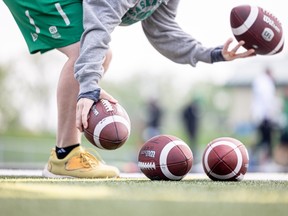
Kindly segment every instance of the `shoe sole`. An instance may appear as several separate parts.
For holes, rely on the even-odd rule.
[[[57,175],[50,172],[49,172],[47,167],[49,166],[47,165],[45,165],[45,167],[43,171],[42,170],[42,175],[43,177],[52,178],[74,178],[76,177],[61,175]]]
[[[48,178],[86,178],[84,177],[76,177],[72,176],[58,175],[51,173],[48,169],[48,165],[45,165],[45,167],[42,172],[42,176]],[[118,176],[104,177],[98,177],[104,179],[108,178],[111,179],[119,178],[120,176],[120,174],[116,175]],[[97,178],[96,176],[95,179]]]

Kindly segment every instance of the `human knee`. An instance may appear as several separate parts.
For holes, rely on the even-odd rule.
[[[72,44],[65,47],[59,48],[58,49],[58,50],[66,55],[69,59],[69,60],[76,61],[77,57],[78,58],[80,50],[80,43],[78,42],[73,44]]]

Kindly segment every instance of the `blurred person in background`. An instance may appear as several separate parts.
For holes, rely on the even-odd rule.
[[[147,104],[146,111],[147,116],[146,121],[146,126],[143,132],[143,137],[145,141],[153,137],[161,134],[161,126],[163,115],[163,111],[157,99],[153,98],[151,98],[148,102]]]
[[[272,70],[268,67],[258,76],[255,79],[252,83],[252,115],[254,123],[257,129],[257,142],[252,150],[252,156],[256,158],[259,154],[258,162],[262,163],[266,162],[271,161],[273,152],[273,138],[274,132],[277,116],[276,117],[278,103],[276,96],[276,89],[275,82],[273,76]]]
[[[200,107],[199,100],[200,99],[196,98],[186,105],[182,111],[181,115],[182,121],[184,125],[186,132],[188,136],[189,141],[187,143],[195,154],[195,158],[197,155],[198,150],[197,147],[198,138],[200,115]]]
[[[277,163],[285,167],[286,171],[288,171],[288,87],[286,86],[283,91],[282,110],[283,120],[280,132],[280,136],[279,141],[275,147],[274,156],[276,164]]]

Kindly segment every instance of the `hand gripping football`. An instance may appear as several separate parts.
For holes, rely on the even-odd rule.
[[[245,41],[244,48],[249,49],[255,49],[256,54],[263,55],[273,55],[278,53],[282,51],[284,46],[284,38],[282,26],[280,22],[276,17],[266,10],[258,6],[242,5],[232,8],[230,15],[230,23],[232,30],[233,34],[238,41],[242,40]]]
[[[117,149],[123,145],[129,137],[130,133],[130,120],[128,115],[124,108],[118,103],[112,103],[107,100],[101,99],[91,107],[88,117],[88,128],[84,130],[84,134],[88,141],[97,147],[102,149],[111,150]]]

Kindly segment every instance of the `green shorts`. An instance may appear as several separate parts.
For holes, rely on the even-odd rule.
[[[79,41],[83,30],[83,21],[82,0],[39,0],[35,1],[17,0],[4,0],[4,3],[7,5],[24,37],[30,52],[32,54],[39,52],[43,53],[53,49],[63,47]]]

